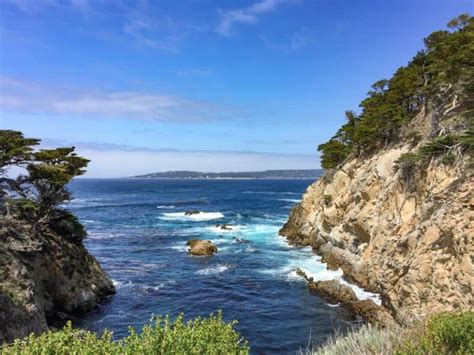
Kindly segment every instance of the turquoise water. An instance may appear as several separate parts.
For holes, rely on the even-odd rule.
[[[309,342],[318,344],[337,331],[345,330],[356,322],[343,309],[329,305],[323,300],[308,292],[306,285],[295,273],[295,267],[301,267],[319,279],[331,278],[339,274],[326,270],[309,248],[292,248],[277,233],[287,218],[291,208],[299,199],[311,181],[299,180],[155,180],[83,179],[72,182],[71,189],[75,198],[68,206],[86,226],[90,237],[84,242],[92,254],[97,257],[116,284],[117,294],[92,313],[77,321],[77,325],[94,330],[112,329],[116,337],[126,336],[128,325],[140,326],[148,321],[153,314],[165,314],[176,315],[183,311],[186,317],[203,316],[221,309],[226,320],[238,319],[237,329],[250,341],[253,353],[291,353],[307,346]],[[212,257],[193,257],[187,254],[186,241],[193,238],[211,239],[220,251]],[[233,231],[221,231],[215,224],[231,224]],[[185,216],[184,212],[190,210],[203,211],[199,215]]]

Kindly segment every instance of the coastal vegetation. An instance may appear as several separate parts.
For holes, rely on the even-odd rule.
[[[361,113],[357,114],[353,111],[346,111],[346,122],[330,140],[320,145],[317,150],[321,152],[321,164],[324,169],[334,169],[351,156],[366,156],[408,137],[404,128],[421,112],[433,112],[432,141],[420,148],[419,154],[403,157],[400,163],[404,165],[409,161],[414,164],[428,160],[434,156],[448,156],[443,162],[450,163],[454,154],[461,154],[465,151],[472,153],[474,145],[473,115],[472,108],[458,119],[458,124],[465,133],[457,134],[446,132],[443,126],[439,124],[439,118],[459,108],[461,104],[472,105],[474,89],[474,18],[467,14],[463,14],[448,23],[449,30],[435,31],[424,40],[425,46],[406,66],[399,68],[389,80],[380,80],[373,84],[366,98],[360,103]]]
[[[182,314],[173,321],[168,317],[162,318],[156,317],[138,333],[136,329],[130,327],[128,336],[120,340],[114,340],[111,331],[106,331],[99,335],[92,332],[74,329],[69,322],[63,329],[57,331],[50,331],[39,336],[31,335],[21,340],[16,340],[12,345],[4,346],[1,350],[2,354],[51,354],[62,355],[75,354],[79,355],[86,354],[201,354],[249,354],[249,347],[247,343],[234,329],[236,322],[227,323],[223,321],[221,313],[212,314],[207,318],[196,318],[185,322]]]
[[[464,311],[466,312],[445,313],[434,315],[423,324],[416,323],[410,327],[392,326],[388,328],[380,328],[376,326],[364,325],[359,329],[342,336],[332,338],[320,348],[307,351],[308,354],[317,355],[334,355],[343,354],[347,355],[374,354],[420,355],[427,354],[442,354],[465,355],[474,354],[474,311]]]
[[[89,160],[74,154],[74,147],[50,149],[41,149],[34,152],[34,147],[40,143],[40,139],[25,138],[21,132],[9,130],[0,130],[0,204],[3,214],[3,218],[32,225],[36,231],[40,232],[45,228],[50,228],[65,237],[80,241],[86,234],[82,226],[72,214],[58,207],[61,204],[70,199],[70,194],[66,186],[74,177],[84,174]],[[15,176],[9,176],[7,171],[11,168],[19,169],[20,173]]]

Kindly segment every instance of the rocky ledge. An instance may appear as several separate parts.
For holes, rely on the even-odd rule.
[[[20,224],[16,221],[2,216],[0,227],[0,344],[35,333],[45,332],[51,326],[60,325],[72,315],[88,312],[100,303],[105,298],[115,292],[112,282],[93,256],[88,253],[81,241],[66,237],[48,229],[39,233],[26,224]]]
[[[350,286],[342,284],[337,280],[314,281],[313,277],[309,277],[301,269],[297,269],[296,271],[298,275],[302,277],[308,282],[308,286],[310,291],[325,299],[332,304],[339,304],[350,311],[354,314],[368,320],[369,322],[376,323],[381,326],[386,327],[394,324],[394,319],[384,307],[378,305],[371,300],[359,300]]]

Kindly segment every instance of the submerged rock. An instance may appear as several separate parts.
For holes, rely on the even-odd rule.
[[[205,240],[191,239],[193,240],[189,240],[186,244],[190,247],[188,251],[191,255],[202,256],[210,256],[217,252],[218,250],[216,246],[210,241],[209,240]]]
[[[234,229],[230,226],[226,224],[221,224],[223,225],[218,224],[217,223],[216,228],[220,228],[222,230],[232,230]]]
[[[202,213],[201,212],[197,210],[193,210],[189,211],[186,211],[185,214],[187,216],[194,215]]]
[[[237,237],[234,237],[233,240],[239,243],[250,243],[250,241],[246,239]]]

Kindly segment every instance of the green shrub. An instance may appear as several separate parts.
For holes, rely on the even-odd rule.
[[[400,171],[401,176],[406,182],[410,182],[416,173],[420,162],[420,158],[418,154],[414,153],[405,153],[400,156],[398,160],[395,161],[395,171]]]
[[[68,211],[59,209],[57,209],[51,213],[51,217],[49,223],[50,228],[59,235],[66,238],[70,239],[72,241],[80,242],[85,238],[87,234],[83,226],[79,221],[77,217]]]
[[[443,135],[445,136],[440,136],[427,143],[420,147],[419,152],[420,158],[423,160],[427,160],[444,154],[448,152],[450,148],[459,143],[459,137],[454,135]]]
[[[445,313],[432,316],[427,322],[423,334],[419,340],[415,341],[410,341],[401,346],[397,354],[402,355],[437,354],[469,355],[474,354],[474,311],[465,311],[467,312]]]
[[[2,349],[2,354],[46,354],[65,355],[73,354],[77,355],[88,354],[94,355],[107,354],[231,354],[249,354],[249,346],[234,329],[236,322],[224,323],[221,312],[215,315],[211,314],[208,318],[197,318],[185,322],[182,315],[178,316],[175,321],[170,321],[169,317],[162,318],[158,317],[154,318],[149,325],[145,325],[140,334],[131,326],[129,335],[124,339],[114,341],[110,331],[106,331],[100,335],[92,332],[73,329],[69,322],[62,330],[55,332],[51,331],[39,336],[31,335],[23,340],[16,340],[13,344]]]

